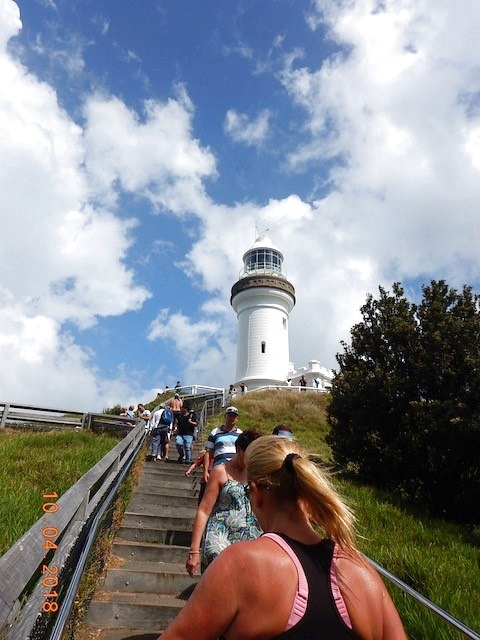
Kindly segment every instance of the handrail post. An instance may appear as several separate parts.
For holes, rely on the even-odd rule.
[[[86,519],[87,512],[89,501],[89,493],[87,493],[78,508],[72,520],[73,521],[85,521]]]
[[[5,426],[8,415],[10,409],[10,405],[9,403],[5,403],[1,421],[0,426],[0,428],[4,428]]]

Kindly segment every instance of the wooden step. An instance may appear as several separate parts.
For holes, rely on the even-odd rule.
[[[154,628],[165,629],[183,607],[191,592],[191,588],[187,592],[174,595],[166,594],[155,594],[128,592],[116,593],[100,591],[90,603],[85,622],[88,627],[99,627],[103,629],[150,629]]]

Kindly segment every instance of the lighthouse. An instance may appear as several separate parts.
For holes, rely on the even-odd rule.
[[[237,282],[232,286],[230,302],[237,315],[238,325],[236,373],[237,384],[244,382],[250,390],[263,386],[283,384],[289,371],[289,315],[295,304],[295,290],[282,271],[283,253],[265,236],[261,234],[243,256],[243,266]]]

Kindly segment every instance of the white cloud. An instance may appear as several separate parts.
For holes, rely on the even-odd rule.
[[[14,36],[18,34],[22,27],[22,23],[20,19],[20,12],[16,3],[12,0],[4,0],[1,10],[0,31],[0,47],[4,49],[8,41]]]
[[[287,61],[281,80],[293,100],[306,110],[311,137],[309,142],[293,151],[290,156],[291,165],[297,169],[329,157],[335,161],[330,174],[332,190],[327,202],[336,194],[340,223],[357,242],[356,252],[375,257],[382,279],[394,274],[397,279],[425,274],[448,276],[456,273],[459,256],[469,266],[463,274],[466,279],[473,277],[478,260],[479,226],[476,222],[478,195],[478,156],[475,145],[479,123],[478,95],[479,89],[478,62],[479,46],[476,29],[480,15],[480,8],[471,3],[470,20],[463,20],[463,8],[446,2],[435,3],[405,1],[379,4],[363,1],[341,3],[318,0],[315,20],[327,24],[331,38],[338,43],[340,52],[314,69],[296,66],[296,57]],[[464,228],[472,229],[467,239]]]
[[[215,305],[207,304],[208,309],[204,307],[203,311],[208,310],[206,318],[195,322],[190,318],[178,312],[171,313],[169,309],[162,309],[150,326],[148,336],[151,341],[162,339],[168,342],[170,349],[176,351],[184,362],[184,375],[187,380],[200,381],[211,386],[219,386],[224,385],[227,376],[233,376],[235,346],[231,323],[225,323],[219,308]]]
[[[118,186],[128,192],[134,192],[147,198],[160,209],[167,209],[180,214],[198,207],[198,201],[204,198],[203,179],[214,177],[216,173],[215,159],[210,151],[201,147],[200,143],[192,137],[193,106],[183,87],[179,86],[177,99],[171,99],[164,103],[151,100],[145,101],[143,119],[116,97],[93,96],[86,102],[85,113],[87,122],[85,131],[86,163],[90,182],[96,197],[110,203],[116,199]]]
[[[92,409],[110,406],[120,398],[141,391],[134,371],[127,376],[120,370],[107,380],[95,367],[95,354],[77,344],[67,328],[69,322],[81,330],[94,325],[99,317],[114,316],[139,308],[151,295],[146,288],[138,284],[126,262],[137,220],[117,217],[116,204],[121,190],[149,198],[156,207],[169,206],[181,213],[191,209],[190,199],[203,199],[202,179],[215,174],[215,159],[192,136],[192,106],[185,91],[179,86],[176,98],[164,103],[148,101],[142,119],[116,98],[93,96],[86,100],[84,128],[77,125],[59,104],[55,90],[29,72],[6,49],[8,40],[18,34],[21,25],[18,8],[12,1],[0,3],[0,175],[2,234],[3,249],[0,259],[0,273],[2,309],[0,316],[0,358],[4,364],[0,380],[4,397],[17,401]]]
[[[224,127],[225,132],[236,142],[244,144],[247,146],[257,146],[265,141],[269,133],[269,126],[272,115],[271,111],[267,109],[262,110],[254,120],[250,121],[247,115],[239,113],[231,108],[225,116]]]
[[[2,253],[0,259],[0,359],[10,365],[0,376],[4,398],[63,405],[66,397],[74,407],[108,406],[141,393],[140,373],[120,368],[108,380],[95,369],[95,355],[75,342],[67,327],[72,322],[78,330],[92,325],[101,317],[139,309],[149,295],[126,262],[137,220],[119,218],[116,206],[125,193],[146,199],[158,211],[168,210],[181,218],[192,213],[198,221],[198,233],[181,266],[205,296],[194,319],[173,308],[161,311],[147,329],[149,339],[168,341],[184,362],[183,379],[227,385],[235,373],[235,315],[229,304],[230,288],[238,277],[243,253],[254,241],[254,227],[270,228],[269,235],[285,255],[285,269],[296,290],[297,302],[290,321],[291,356],[301,367],[312,357],[331,367],[340,342],[357,320],[366,293],[397,280],[443,277],[454,286],[479,283],[480,122],[478,65],[480,5],[468,1],[468,20],[464,19],[465,7],[443,0],[433,4],[425,0],[376,3],[365,0],[318,0],[308,22],[313,29],[323,24],[339,50],[328,59],[306,65],[298,50],[287,56],[279,80],[293,104],[303,110],[308,140],[291,149],[287,160],[292,171],[309,171],[322,178],[322,191],[309,203],[296,194],[262,203],[249,201],[229,206],[211,200],[206,184],[217,176],[216,156],[194,136],[194,106],[182,85],[169,101],[147,100],[140,114],[116,96],[98,93],[86,96],[81,127],[60,107],[54,88],[40,81],[4,51],[7,43],[21,28],[18,7],[10,0],[0,3],[0,117]],[[263,110],[254,120],[231,109],[224,122],[225,132],[242,144],[255,146],[267,138],[273,111]],[[164,240],[150,250],[170,251]]]

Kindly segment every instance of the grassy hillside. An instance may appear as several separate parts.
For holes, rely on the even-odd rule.
[[[5,430],[0,432],[0,556],[7,551],[42,515],[43,494],[55,492],[60,496],[119,442],[118,438],[105,435],[96,435],[87,431],[52,431],[39,433]]]
[[[250,393],[240,398],[235,399],[234,403],[240,411],[239,426],[243,429],[258,428],[264,435],[271,434],[275,426],[282,423],[290,426],[299,442],[326,464],[331,464],[331,450],[324,440],[328,430],[326,423],[326,409],[329,399],[327,394],[285,392],[279,390],[262,393]],[[219,415],[212,419],[209,428],[222,423],[225,416]]]
[[[477,576],[480,560],[479,541],[472,532],[455,525],[433,519],[401,502],[396,496],[370,487],[362,486],[337,472],[333,477],[340,491],[355,510],[358,520],[359,546],[362,551],[415,589],[479,633],[480,581]],[[328,467],[331,463],[331,452],[324,439],[328,431],[326,423],[326,408],[329,396],[312,393],[296,393],[278,391],[267,393],[252,393],[234,401],[240,412],[239,425],[242,429],[257,428],[264,434],[270,434],[275,424],[284,423],[290,426],[300,444],[317,460]],[[409,638],[420,640],[427,638],[441,640],[463,637],[394,587],[389,588],[403,619]],[[207,431],[223,422],[222,414],[209,421]]]

